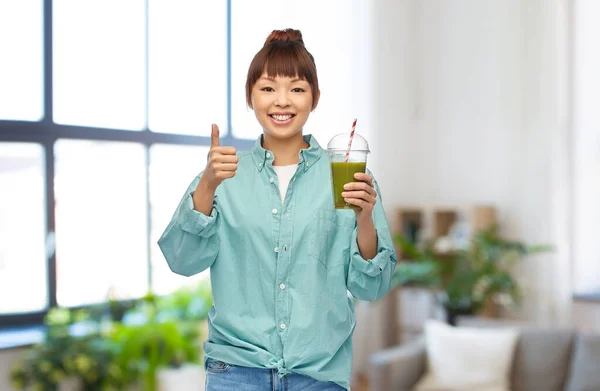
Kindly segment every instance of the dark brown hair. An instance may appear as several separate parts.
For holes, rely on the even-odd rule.
[[[283,76],[288,77],[297,77],[308,82],[311,88],[313,109],[318,98],[319,92],[317,73],[314,58],[307,50],[304,45],[301,32],[293,29],[286,29],[284,30],[274,30],[267,38],[263,47],[255,56],[250,65],[247,77],[246,86],[246,97],[247,103],[251,108],[251,91],[258,79],[266,72],[269,77]]]

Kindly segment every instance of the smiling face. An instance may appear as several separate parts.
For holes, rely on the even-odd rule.
[[[295,77],[279,76],[271,77],[265,72],[256,82],[251,91],[251,107],[254,111],[257,119],[261,125],[265,134],[277,138],[289,138],[301,133],[310,113],[318,104],[318,94],[313,98],[313,93],[310,84],[305,80]]]
[[[305,48],[298,32],[294,39],[280,40],[281,39],[268,40],[263,47],[255,56],[250,65],[246,82],[246,101],[249,107],[254,110],[255,115],[262,127],[265,136],[279,138],[287,138],[300,135],[311,111],[316,108],[320,95],[316,67],[313,57]]]

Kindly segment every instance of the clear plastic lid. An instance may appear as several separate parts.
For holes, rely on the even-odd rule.
[[[347,151],[348,145],[350,138],[350,133],[342,133],[333,137],[329,142],[327,146],[328,151]],[[369,153],[370,151],[368,143],[364,137],[359,134],[355,132],[352,142],[350,151],[357,152]]]

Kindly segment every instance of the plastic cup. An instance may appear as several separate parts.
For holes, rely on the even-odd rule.
[[[327,149],[331,167],[331,179],[334,207],[336,209],[359,209],[359,207],[351,204],[346,203],[341,193],[345,191],[344,186],[347,183],[359,181],[353,175],[359,172],[362,173],[366,172],[367,157],[370,152],[367,141],[357,133],[354,134],[351,147],[348,154],[348,142],[350,138],[350,133],[341,133],[332,138],[328,144]]]

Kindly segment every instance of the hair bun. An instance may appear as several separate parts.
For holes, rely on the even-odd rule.
[[[298,42],[304,46],[304,42],[303,41],[301,31],[289,28],[288,28],[283,30],[273,30],[267,38],[264,45],[277,41],[286,42]]]

